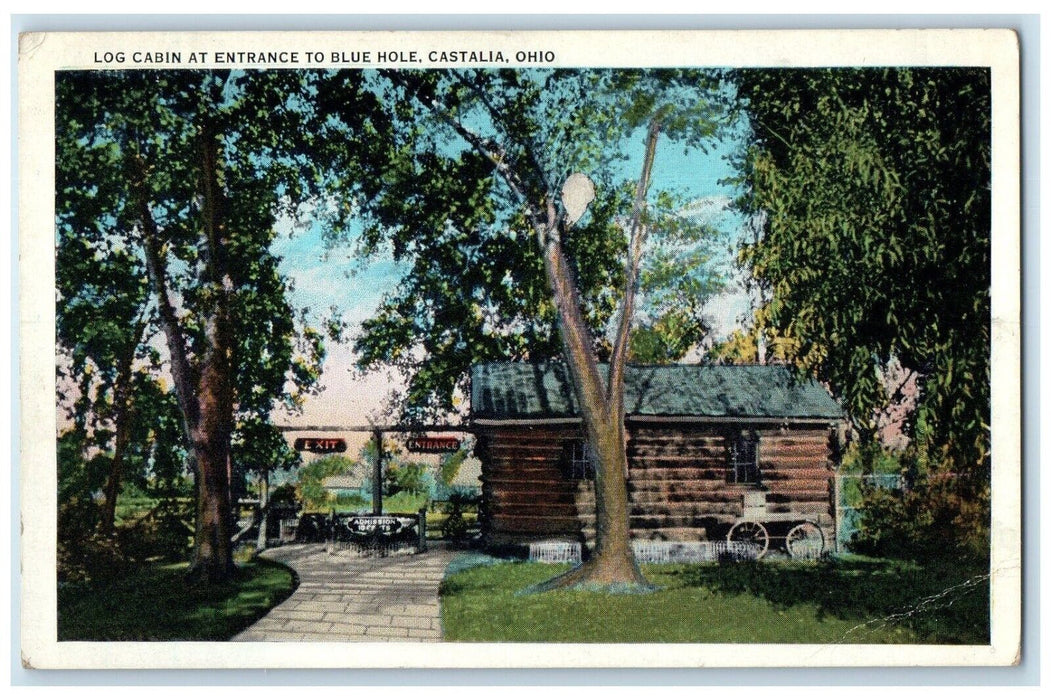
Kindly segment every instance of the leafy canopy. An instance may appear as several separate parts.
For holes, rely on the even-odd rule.
[[[572,172],[584,172],[595,182],[597,198],[562,243],[583,298],[583,315],[596,341],[598,357],[609,356],[609,328],[623,294],[626,241],[623,224],[630,212],[645,128],[655,113],[661,113],[664,138],[699,157],[722,124],[727,93],[715,76],[701,71],[551,70],[368,71],[360,75],[363,93],[376,98],[365,121],[377,134],[376,145],[356,162],[345,186],[366,224],[360,242],[365,256],[388,251],[410,269],[364,326],[355,343],[361,369],[393,367],[408,381],[403,413],[410,418],[447,414],[457,409],[456,397],[472,363],[488,360],[542,360],[559,354],[554,310],[532,224],[526,218],[522,202],[556,201],[561,185]],[[645,265],[642,317],[651,333],[635,347],[637,360],[666,361],[680,357],[705,331],[700,312],[701,303],[721,286],[711,269],[712,233],[681,214],[685,194],[659,188],[651,194],[648,210],[651,226],[661,234]],[[471,132],[519,176],[518,193],[461,130]],[[337,112],[345,121],[362,120],[363,98]],[[337,74],[342,92],[351,77]]]
[[[990,244],[990,91],[988,70],[964,68],[896,69],[744,70],[735,74],[755,135],[745,158],[747,193],[741,206],[761,224],[761,237],[742,255],[767,299],[756,320],[791,346],[796,362],[830,384],[863,432],[873,432],[876,415],[890,399],[882,378],[892,358],[920,376],[920,409],[929,421],[929,438],[964,470],[983,464],[989,450]]]

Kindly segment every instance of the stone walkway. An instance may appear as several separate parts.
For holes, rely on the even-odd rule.
[[[296,544],[267,550],[263,556],[286,564],[297,572],[301,583],[292,596],[231,641],[313,641],[328,642],[351,641],[441,641],[438,588],[445,569],[453,553],[432,545],[424,554],[361,558],[343,554],[330,554],[320,544]]]

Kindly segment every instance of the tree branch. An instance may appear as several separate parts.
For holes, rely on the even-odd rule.
[[[467,81],[462,74],[456,73],[456,79],[461,85],[473,93],[486,109],[494,123],[500,124],[504,122],[506,111],[498,110],[491,100],[488,94],[480,87],[476,81]],[[545,192],[553,192],[554,188],[549,181],[545,170],[540,164],[536,156],[536,149],[528,145],[523,149],[534,175]]]
[[[598,407],[604,414],[593,418],[609,421],[609,408],[593,351],[593,341],[583,317],[581,299],[563,250],[556,202],[550,192],[545,193],[545,217],[529,199],[525,184],[507,161],[503,149],[473,132],[445,110],[434,99],[426,107],[450,126],[473,148],[492,162],[498,172],[521,202],[535,231],[545,264],[545,271],[558,315],[560,334],[565,350],[567,364],[581,393],[581,410],[588,412]]]
[[[180,325],[168,290],[166,260],[161,244],[158,228],[150,210],[146,186],[147,180],[146,167],[140,155],[131,156],[131,163],[135,178],[133,190],[137,196],[136,208],[143,235],[143,247],[146,260],[147,276],[158,305],[158,314],[169,352],[177,399],[184,418],[184,430],[187,441],[192,440],[192,430],[199,418],[194,393],[195,384],[187,354],[186,340]]]
[[[636,189],[632,215],[629,226],[629,248],[625,263],[625,282],[624,295],[609,368],[609,379],[607,387],[607,399],[611,405],[615,402],[623,403],[623,385],[636,297],[638,292],[642,254],[648,231],[645,221],[646,201],[657,144],[661,129],[660,117],[655,117],[650,123],[646,143],[646,148],[642,170]]]
[[[536,232],[545,230],[541,217],[535,206],[530,202],[525,185],[517,174],[506,161],[504,150],[496,144],[476,134],[467,128],[458,120],[441,107],[435,99],[425,103],[428,109],[446,123],[473,148],[489,160],[525,208],[531,224]],[[541,236],[539,243],[543,247],[544,241]]]

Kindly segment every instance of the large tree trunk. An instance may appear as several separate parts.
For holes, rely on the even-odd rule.
[[[200,419],[192,437],[197,467],[197,511],[195,541],[190,574],[191,578],[210,583],[217,583],[227,580],[233,571],[231,509],[227,468],[230,449],[230,415],[228,409],[229,375],[213,361],[204,369],[199,384]]]
[[[556,306],[565,356],[581,411],[585,434],[595,460],[596,526],[596,548],[589,559],[579,567],[542,585],[542,589],[579,585],[631,590],[650,589],[636,562],[630,538],[630,508],[627,491],[628,466],[627,462],[624,399],[624,379],[641,262],[646,238],[645,204],[661,123],[656,117],[649,126],[642,170],[636,189],[633,212],[628,228],[629,243],[625,267],[625,284],[618,325],[607,376],[603,379],[597,365],[591,336],[581,311],[583,307],[575,280],[562,250],[563,231],[553,202],[549,198],[545,225],[538,228],[538,238],[544,253],[546,275]]]
[[[233,409],[232,362],[233,342],[229,303],[232,284],[226,272],[225,257],[225,230],[222,220],[222,196],[218,180],[218,146],[215,135],[206,121],[202,129],[202,155],[201,172],[203,188],[202,224],[202,282],[212,289],[214,306],[205,326],[207,342],[197,389],[198,421],[191,436],[197,464],[197,484],[198,490],[195,544],[189,577],[210,583],[218,583],[229,579],[233,571],[231,538],[233,533],[229,475],[230,441],[233,428]]]
[[[225,273],[224,236],[221,214],[222,200],[218,182],[217,144],[213,132],[205,124],[201,138],[202,150],[201,173],[203,196],[201,242],[201,284],[210,288],[214,305],[205,320],[205,348],[195,370],[189,361],[186,338],[168,291],[166,258],[159,230],[150,210],[146,166],[139,157],[133,157],[133,167],[139,178],[139,207],[148,277],[158,303],[158,313],[169,351],[173,378],[191,458],[196,468],[197,508],[194,548],[188,580],[218,584],[229,579],[233,572],[228,464],[233,423],[232,338],[229,300],[232,284]]]
[[[595,462],[596,524],[596,549],[582,565],[538,587],[542,590],[570,586],[599,587],[607,589],[644,590],[650,588],[636,563],[630,537],[630,509],[627,492],[627,462],[623,404],[623,383],[616,392],[605,384],[595,358],[591,336],[581,312],[582,306],[574,278],[563,254],[557,220],[552,207],[549,212],[547,229],[543,236],[546,275],[555,301],[564,353],[581,413],[585,436]]]

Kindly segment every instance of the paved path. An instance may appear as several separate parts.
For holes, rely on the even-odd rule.
[[[301,583],[292,596],[231,641],[439,641],[441,637],[438,589],[445,568],[454,553],[434,546],[423,554],[382,557],[356,558],[345,554],[329,554],[320,544],[297,544],[267,550],[263,556],[286,564],[297,572]]]

